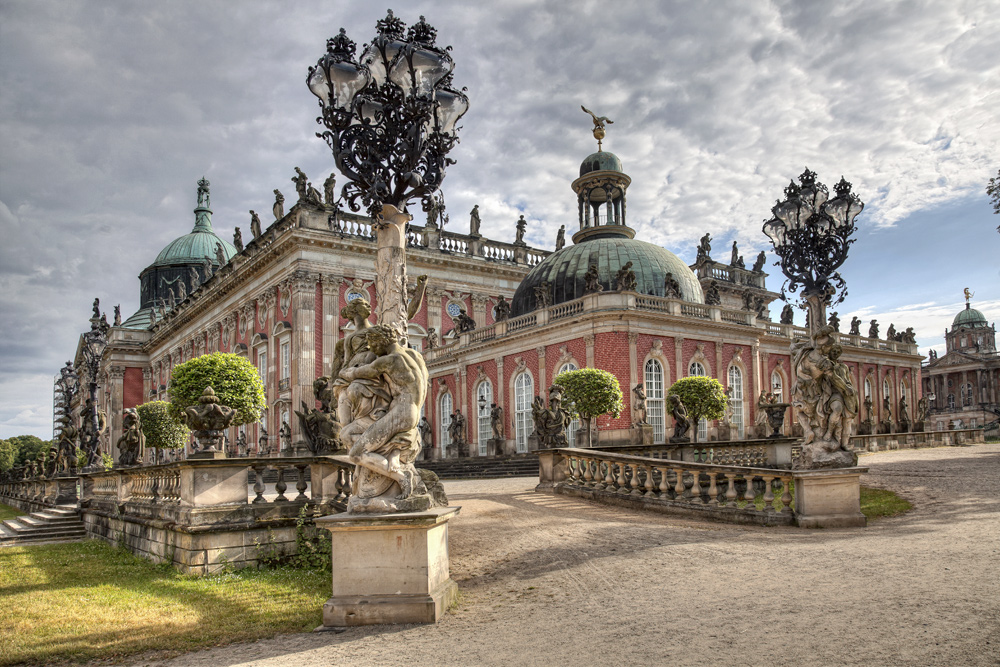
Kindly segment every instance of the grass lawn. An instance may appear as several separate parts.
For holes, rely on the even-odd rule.
[[[269,637],[282,633],[310,631],[322,623],[322,606],[330,594],[330,574],[326,571],[285,569],[255,571],[250,569],[204,577],[185,576],[167,566],[156,565],[95,539],[79,543],[1,548],[0,557],[0,665],[53,662],[59,660],[82,661],[95,658],[111,659],[151,650],[179,652],[233,642]]]
[[[25,514],[26,513],[16,508],[0,503],[0,523],[4,520],[14,518]]]
[[[883,517],[896,516],[912,509],[912,504],[891,491],[861,486],[860,493],[861,511],[869,521]]]

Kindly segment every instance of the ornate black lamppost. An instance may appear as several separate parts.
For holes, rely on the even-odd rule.
[[[840,303],[847,294],[846,283],[837,270],[847,258],[849,246],[855,241],[849,237],[856,231],[854,221],[865,205],[851,191],[852,185],[843,178],[834,188],[836,197],[830,199],[827,187],[816,180],[816,173],[806,169],[800,177],[798,186],[793,180],[785,189],[785,199],[776,203],[772,210],[773,218],[765,222],[762,229],[772,242],[790,291],[803,287],[802,297],[808,307],[810,332],[826,325],[826,307],[832,303]]]
[[[89,379],[89,412],[85,414],[81,413],[81,417],[90,423],[81,425],[81,432],[89,437],[87,442],[81,442],[87,458],[86,465],[86,471],[100,470],[100,446],[99,439],[102,428],[100,421],[97,400],[98,376],[103,355],[108,343],[106,332],[106,322],[99,312],[99,301],[95,298],[94,305],[94,315],[90,318],[91,329],[83,335],[83,343],[82,350],[87,367]]]
[[[799,184],[791,182],[784,192],[786,197],[772,208],[773,218],[764,223],[763,231],[771,240],[790,291],[802,288],[801,295],[808,309],[809,338],[791,343],[792,363],[795,380],[792,390],[792,405],[803,431],[802,453],[797,464],[799,468],[841,468],[855,465],[858,457],[850,450],[849,441],[859,407],[857,394],[848,367],[839,360],[842,350],[834,328],[827,325],[826,309],[836,295],[836,304],[846,297],[846,283],[837,270],[845,262],[855,229],[854,221],[864,206],[844,178],[834,187],[835,197],[830,200],[828,188],[816,180],[816,174],[806,169],[800,177]]]
[[[454,162],[446,157],[457,142],[457,122],[470,106],[466,95],[452,87],[453,61],[447,50],[435,45],[436,30],[422,18],[409,28],[391,12],[376,24],[377,34],[370,44],[363,46],[360,58],[355,59],[356,45],[343,30],[327,42],[327,51],[309,71],[306,84],[319,99],[322,115],[316,120],[328,129],[318,135],[330,145],[339,171],[350,181],[342,189],[341,198],[355,212],[364,204],[375,224],[377,236],[377,322],[406,331],[405,224],[412,218],[405,211],[407,202],[421,198],[428,209],[444,177],[445,167]]]

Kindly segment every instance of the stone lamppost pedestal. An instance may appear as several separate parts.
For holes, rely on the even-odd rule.
[[[460,507],[440,507],[421,512],[371,515],[345,513],[316,518],[316,525],[332,532],[332,595],[323,607],[323,627],[339,627],[379,624],[436,623],[457,598],[457,584],[450,578],[448,548],[448,522],[458,514]]]

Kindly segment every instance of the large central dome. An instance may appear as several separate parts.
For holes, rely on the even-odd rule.
[[[683,300],[703,304],[704,298],[700,284],[695,275],[682,260],[666,249],[643,241],[621,237],[606,238],[592,238],[554,253],[532,269],[519,286],[513,297],[511,316],[518,316],[532,311],[537,307],[534,288],[547,280],[553,287],[553,305],[583,297],[585,286],[584,275],[591,264],[595,264],[604,290],[616,290],[615,277],[620,268],[630,261],[635,272],[638,293],[664,297],[664,278],[669,271],[679,283]]]

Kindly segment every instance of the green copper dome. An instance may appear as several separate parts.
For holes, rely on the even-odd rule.
[[[966,303],[966,309],[957,314],[953,321],[953,328],[984,328],[989,325],[985,317],[980,311],[971,308],[969,303]]]
[[[599,151],[586,157],[581,164],[580,169],[580,176],[596,171],[614,171],[623,172],[621,160],[613,153],[603,151]]]
[[[206,257],[215,263],[216,253],[216,244],[221,244],[227,262],[238,253],[232,244],[216,235],[209,226],[209,231],[200,231],[196,227],[193,231],[170,242],[158,255],[152,265],[157,266],[184,264],[201,264]]]
[[[592,264],[596,264],[601,284],[606,291],[614,290],[616,275],[620,268],[630,261],[635,272],[638,293],[663,297],[665,273],[670,272],[678,283],[684,300],[696,303],[705,303],[699,280],[686,264],[670,251],[647,242],[618,236],[594,238],[565,248],[551,255],[531,270],[519,286],[512,299],[511,317],[515,317],[533,311],[537,307],[534,288],[547,280],[553,287],[553,305],[573,300],[584,295],[585,283],[584,275]]]

